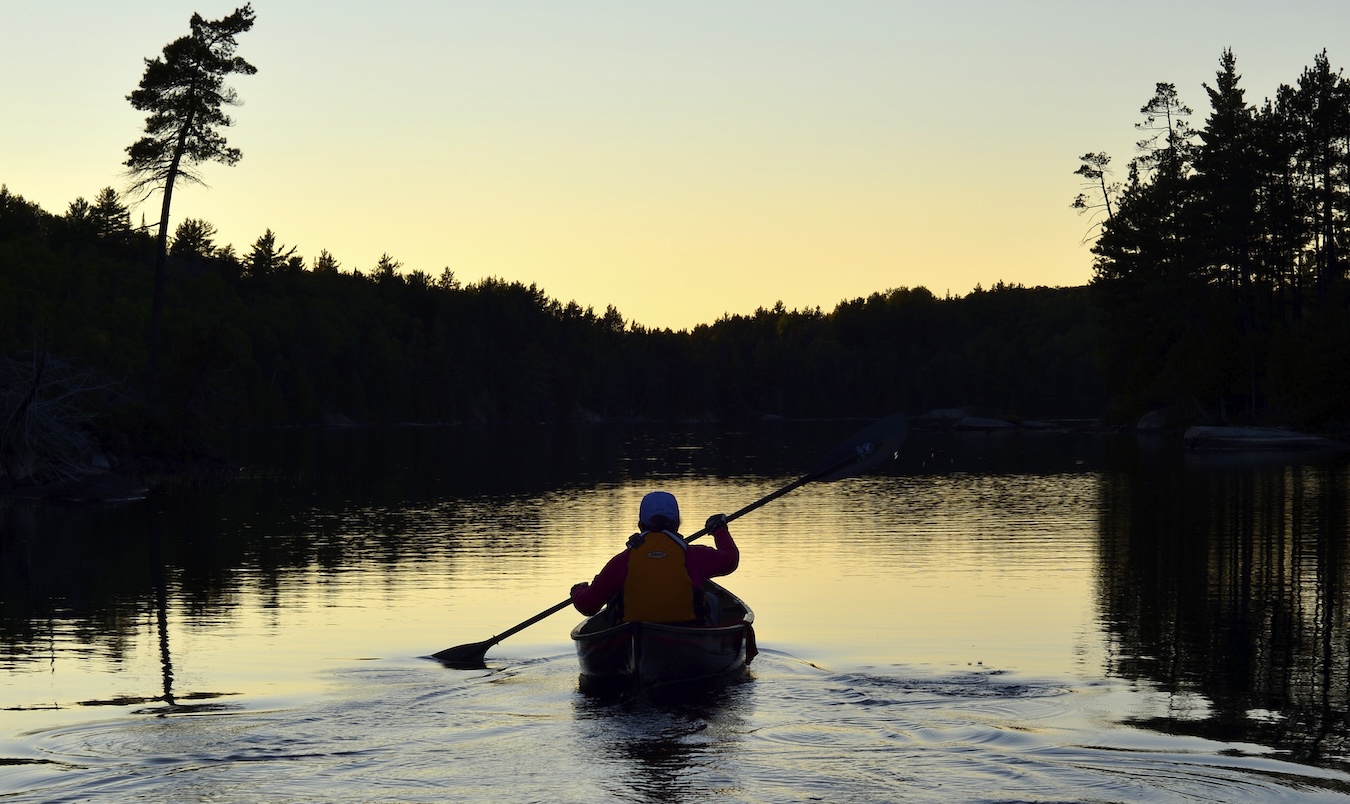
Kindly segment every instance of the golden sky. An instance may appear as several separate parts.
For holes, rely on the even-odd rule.
[[[371,270],[382,254],[435,276],[448,266],[465,283],[491,276],[537,284],[551,297],[603,310],[612,303],[631,322],[679,330],[781,301],[790,308],[832,308],[840,301],[903,285],[962,296],[978,284],[1081,285],[1091,278],[1086,221],[1068,206],[1081,187],[1073,173],[1083,152],[1106,150],[1122,178],[1137,136],[1133,126],[1158,81],[1173,82],[1202,125],[1221,50],[1233,47],[1249,101],[1258,102],[1297,77],[1325,47],[1335,70],[1344,64],[1350,4],[1301,0],[1102,3],[989,0],[958,2],[735,2],[409,2],[338,4],[293,0],[258,0],[256,25],[238,43],[258,74],[231,79],[243,102],[225,136],[245,154],[237,167],[205,166],[208,187],[176,190],[172,226],[186,217],[208,219],[242,253],[267,229],[310,261],[326,248],[345,270]],[[109,185],[122,190],[124,149],[140,136],[145,117],[126,102],[149,59],[187,30],[192,11],[214,20],[234,10],[236,2],[50,0],[8,3],[0,14],[0,184],[55,213]],[[132,214],[157,219],[157,197]]]

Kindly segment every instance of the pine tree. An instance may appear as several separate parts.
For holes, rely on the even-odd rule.
[[[1350,195],[1347,173],[1350,166],[1350,86],[1339,71],[1332,71],[1327,55],[1324,51],[1315,57],[1313,66],[1305,69],[1292,96],[1290,106],[1297,128],[1302,134],[1296,153],[1296,159],[1313,211],[1313,249],[1316,273],[1315,284],[1319,306],[1326,306],[1332,288],[1345,278],[1346,268],[1339,241],[1344,237],[1341,220],[1346,212]]]
[[[221,108],[240,104],[234,90],[223,83],[226,77],[233,74],[253,75],[257,69],[235,54],[237,35],[252,29],[255,14],[247,4],[220,20],[208,21],[194,13],[190,19],[191,33],[164,46],[162,58],[149,59],[138,89],[127,97],[135,110],[149,112],[145,127],[145,136],[128,147],[126,164],[134,190],[148,194],[160,189],[162,195],[149,340],[150,376],[156,375],[160,344],[171,202],[176,181],[202,182],[194,168],[205,161],[218,161],[231,166],[241,158],[240,150],[229,147],[217,129],[233,123]]]

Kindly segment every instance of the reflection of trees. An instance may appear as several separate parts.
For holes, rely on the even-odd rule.
[[[1109,671],[1124,678],[1147,679],[1178,701],[1201,696],[1209,711],[1167,712],[1138,722],[1160,730],[1277,746],[1301,761],[1346,765],[1350,742],[1350,602],[1347,598],[1347,478],[1344,464],[1204,463],[1161,454],[1142,458],[1130,470],[1106,474],[1102,488],[1100,600],[1109,643]]]
[[[148,566],[145,540],[129,532],[126,538],[102,539],[94,511],[17,505],[0,508],[0,637],[7,647],[24,646],[15,654],[42,649],[56,634],[117,660],[122,657],[141,612],[153,610],[154,585]]]
[[[170,612],[185,624],[221,622],[247,591],[278,602],[311,572],[327,575],[377,566],[392,574],[411,563],[435,559],[451,570],[470,547],[458,535],[472,530],[481,544],[518,538],[510,512],[547,493],[639,477],[672,478],[688,473],[789,475],[810,468],[801,465],[858,428],[855,421],[792,426],[782,422],[733,432],[707,426],[634,427],[414,428],[285,429],[265,432],[237,449],[246,471],[238,478],[169,488],[138,504],[108,508],[0,505],[0,663],[58,650],[122,661],[149,621],[165,633]],[[160,646],[167,679],[171,669],[166,646]]]

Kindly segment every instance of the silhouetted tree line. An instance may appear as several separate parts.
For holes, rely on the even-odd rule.
[[[1350,415],[1350,282],[1347,271],[1350,201],[1350,85],[1322,51],[1293,85],[1283,85],[1259,106],[1247,103],[1232,50],[1224,50],[1213,86],[1203,85],[1212,109],[1199,130],[1172,84],[1158,83],[1155,95],[1141,110],[1139,154],[1130,161],[1124,183],[1110,182],[1109,155],[1086,153],[1078,170],[1087,188],[1073,206],[1100,216],[1093,284],[1103,308],[1103,367],[1116,414],[1126,418],[1156,406],[1183,405],[1189,415],[1215,422],[1270,419],[1317,425],[1343,424]]]
[[[310,263],[268,230],[244,254],[215,242],[216,230],[208,221],[181,221],[171,241],[164,292],[163,349],[153,395],[144,384],[149,357],[146,328],[154,287],[156,244],[153,236],[135,227],[112,190],[101,192],[93,204],[77,199],[63,216],[50,213],[0,188],[0,352],[27,367],[36,348],[98,372],[100,427],[119,434],[113,452],[187,448],[190,437],[219,426],[340,422],[558,422],[629,419],[739,419],[769,414],[790,417],[870,416],[956,405],[984,406],[992,412],[1033,416],[1095,416],[1105,405],[1092,353],[1097,336],[1086,288],[1052,289],[1000,285],[959,298],[939,298],[922,288],[893,290],[841,303],[833,311],[785,309],[781,304],[678,332],[630,323],[612,305],[604,313],[551,299],[537,286],[491,278],[465,285],[447,269],[437,276],[403,267],[387,254],[369,270],[346,270],[325,250]],[[10,384],[11,398],[33,377],[19,370]]]

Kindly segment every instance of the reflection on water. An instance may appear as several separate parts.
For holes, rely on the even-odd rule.
[[[457,673],[418,658],[444,647],[484,639],[552,605],[601,566],[633,528],[640,494],[658,485],[677,493],[688,522],[743,506],[790,482],[862,423],[836,422],[721,430],[707,427],[484,430],[440,429],[285,431],[239,445],[246,471],[236,480],[168,490],[140,504],[103,509],[0,507],[0,791],[34,798],[429,800],[785,800],[1339,800],[1350,787],[1350,671],[1346,587],[1350,471],[1344,459],[1197,460],[1173,442],[1073,433],[914,433],[892,472],[829,485],[811,484],[734,524],[744,561],[728,585],[755,608],[761,650],[750,680],[687,702],[605,701],[580,694],[567,632],[577,617],[564,612],[494,647],[485,673]]]
[[[1144,452],[1137,465],[1106,473],[1102,480],[1101,596],[1114,675],[1152,681],[1165,699],[1154,712],[1136,719],[1141,725],[1180,733],[1280,746],[1297,760],[1343,767],[1350,765],[1350,634],[1347,630],[1347,539],[1350,498],[1344,462],[1287,463],[1289,457],[1192,458],[1182,463]]]
[[[753,703],[753,692],[748,681],[715,687],[704,694],[688,690],[668,692],[659,700],[638,702],[631,699],[578,695],[574,700],[576,743],[594,749],[598,761],[608,769],[596,781],[607,798],[688,800],[733,794],[735,785],[725,769],[743,764],[743,736],[751,727],[747,714]]]
[[[1080,801],[1311,802],[1340,800],[1348,778],[1252,754],[1226,754],[1196,739],[1149,734],[1091,722],[1083,712],[1122,692],[1108,685],[1072,690],[1041,682],[1007,681],[992,673],[949,673],[938,677],[900,667],[881,673],[827,671],[778,654],[768,654],[754,681],[726,688],[704,702],[644,705],[596,702],[575,691],[575,662],[566,656],[531,659],[488,674],[451,674],[430,662],[394,661],[348,666],[328,677],[329,691],[301,706],[249,710],[225,715],[87,721],[34,734],[28,743],[49,761],[0,778],[44,801],[105,800],[257,802],[262,801],[672,801]]]

